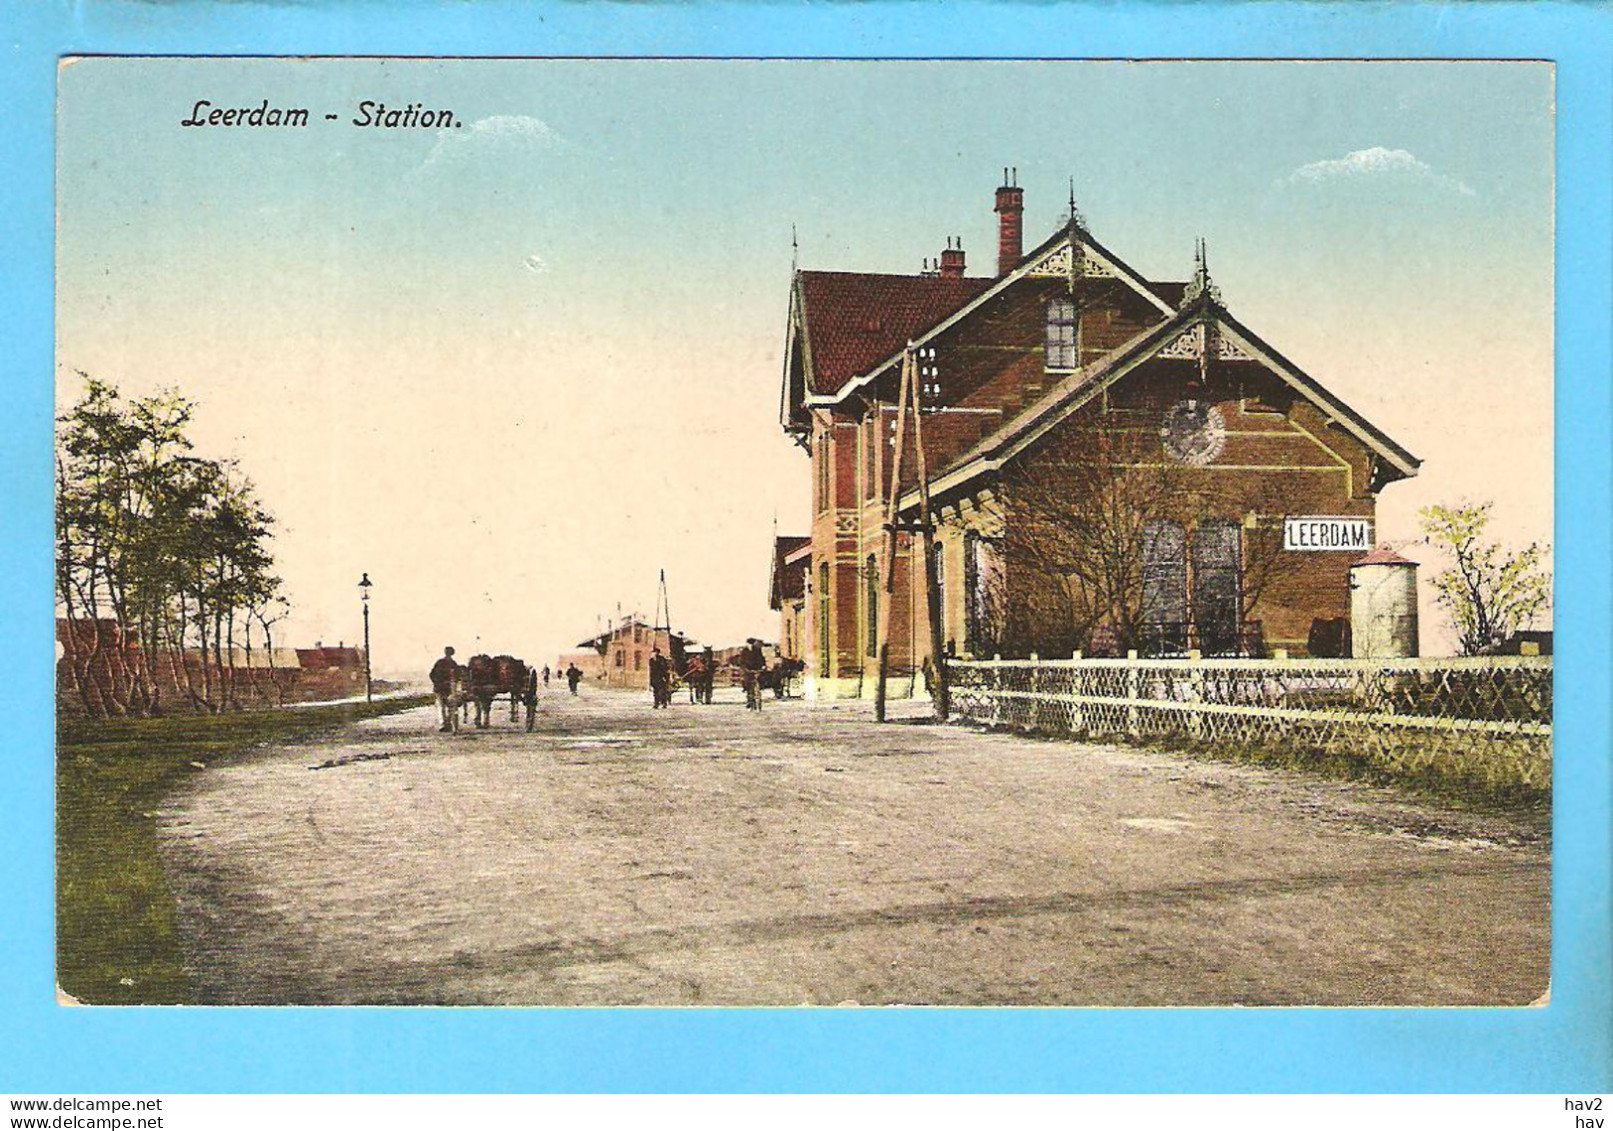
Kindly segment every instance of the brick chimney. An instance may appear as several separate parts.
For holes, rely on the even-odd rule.
[[[1017,169],[1004,168],[1004,184],[996,190],[995,209],[999,216],[998,277],[1006,276],[1018,266],[1023,254],[1023,227],[1022,223],[1023,205],[1023,190],[1017,186]]]
[[[965,254],[961,246],[961,237],[949,237],[947,246],[941,254],[940,259],[939,276],[945,278],[962,278],[965,273]]]

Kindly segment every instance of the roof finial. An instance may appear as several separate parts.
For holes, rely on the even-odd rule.
[[[1073,229],[1086,232],[1086,222],[1077,205],[1073,174],[1069,179],[1068,212],[1067,225]]]
[[[792,221],[791,228],[792,256],[792,276],[798,271],[799,249],[796,225]]]
[[[1202,237],[1196,237],[1195,242],[1193,275],[1183,294],[1183,307],[1204,297],[1218,306],[1222,300],[1220,290],[1210,277],[1207,264],[1207,241]]]

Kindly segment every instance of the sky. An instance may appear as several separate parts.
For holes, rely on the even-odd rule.
[[[375,670],[417,673],[445,646],[551,660],[621,610],[652,615],[664,568],[674,625],[705,643],[777,636],[766,593],[772,533],[805,533],[810,481],[807,456],[781,433],[777,417],[791,260],[803,268],[911,272],[959,235],[974,275],[995,272],[994,188],[1009,165],[1025,190],[1027,248],[1058,225],[1071,184],[1095,238],[1151,279],[1186,279],[1199,235],[1230,312],[1425,462],[1418,478],[1386,488],[1379,502],[1379,540],[1413,543],[1420,506],[1493,499],[1496,533],[1512,545],[1552,539],[1553,96],[1551,67],[1526,63],[1223,63],[93,59],[70,61],[59,71],[57,401],[72,403],[81,369],[136,395],[173,385],[200,404],[192,432],[200,455],[238,458],[277,520],[276,557],[295,611],[280,639],[349,643],[360,637],[359,575],[371,576]],[[307,129],[180,127],[201,98],[219,107],[307,107]],[[386,129],[349,125],[361,100],[452,110],[458,129]],[[1425,584],[1425,637],[1442,639]],[[1428,574],[1440,563],[1425,547],[1406,546]]]

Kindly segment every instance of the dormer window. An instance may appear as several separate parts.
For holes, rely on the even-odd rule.
[[[1071,297],[1056,297],[1049,302],[1046,316],[1045,367],[1049,369],[1074,369],[1078,367],[1077,327],[1076,305]]]

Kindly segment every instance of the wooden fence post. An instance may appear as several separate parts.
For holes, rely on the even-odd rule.
[[[994,725],[1001,725],[1003,712],[1003,700],[1000,693],[1003,689],[1002,684],[1002,671],[1000,666],[994,666],[991,670],[991,688],[994,693],[991,697],[992,705],[992,721]],[[993,653],[993,665],[1000,665],[1002,659],[1000,653]]]
[[[1033,651],[1029,657],[1030,665],[1028,683],[1028,687],[1031,697],[1028,701],[1030,726],[1034,729],[1039,721],[1041,704],[1037,697],[1040,690],[1039,654]]]
[[[1204,701],[1205,672],[1202,661],[1202,652],[1196,648],[1188,651],[1187,658],[1191,666],[1189,670],[1189,684],[1188,733],[1195,742],[1203,739],[1204,715],[1196,707]]]
[[[1084,656],[1084,651],[1076,648],[1071,657],[1076,666],[1072,666],[1070,685],[1072,695],[1086,695],[1086,689],[1083,668],[1078,665]],[[1071,703],[1071,733],[1085,733],[1087,727],[1084,704]]]
[[[1128,705],[1126,709],[1126,732],[1129,737],[1135,738],[1140,735],[1140,710],[1134,705],[1140,697],[1140,671],[1137,665],[1139,653],[1134,649],[1129,649],[1126,654],[1127,666],[1125,670],[1126,684],[1126,698]]]

